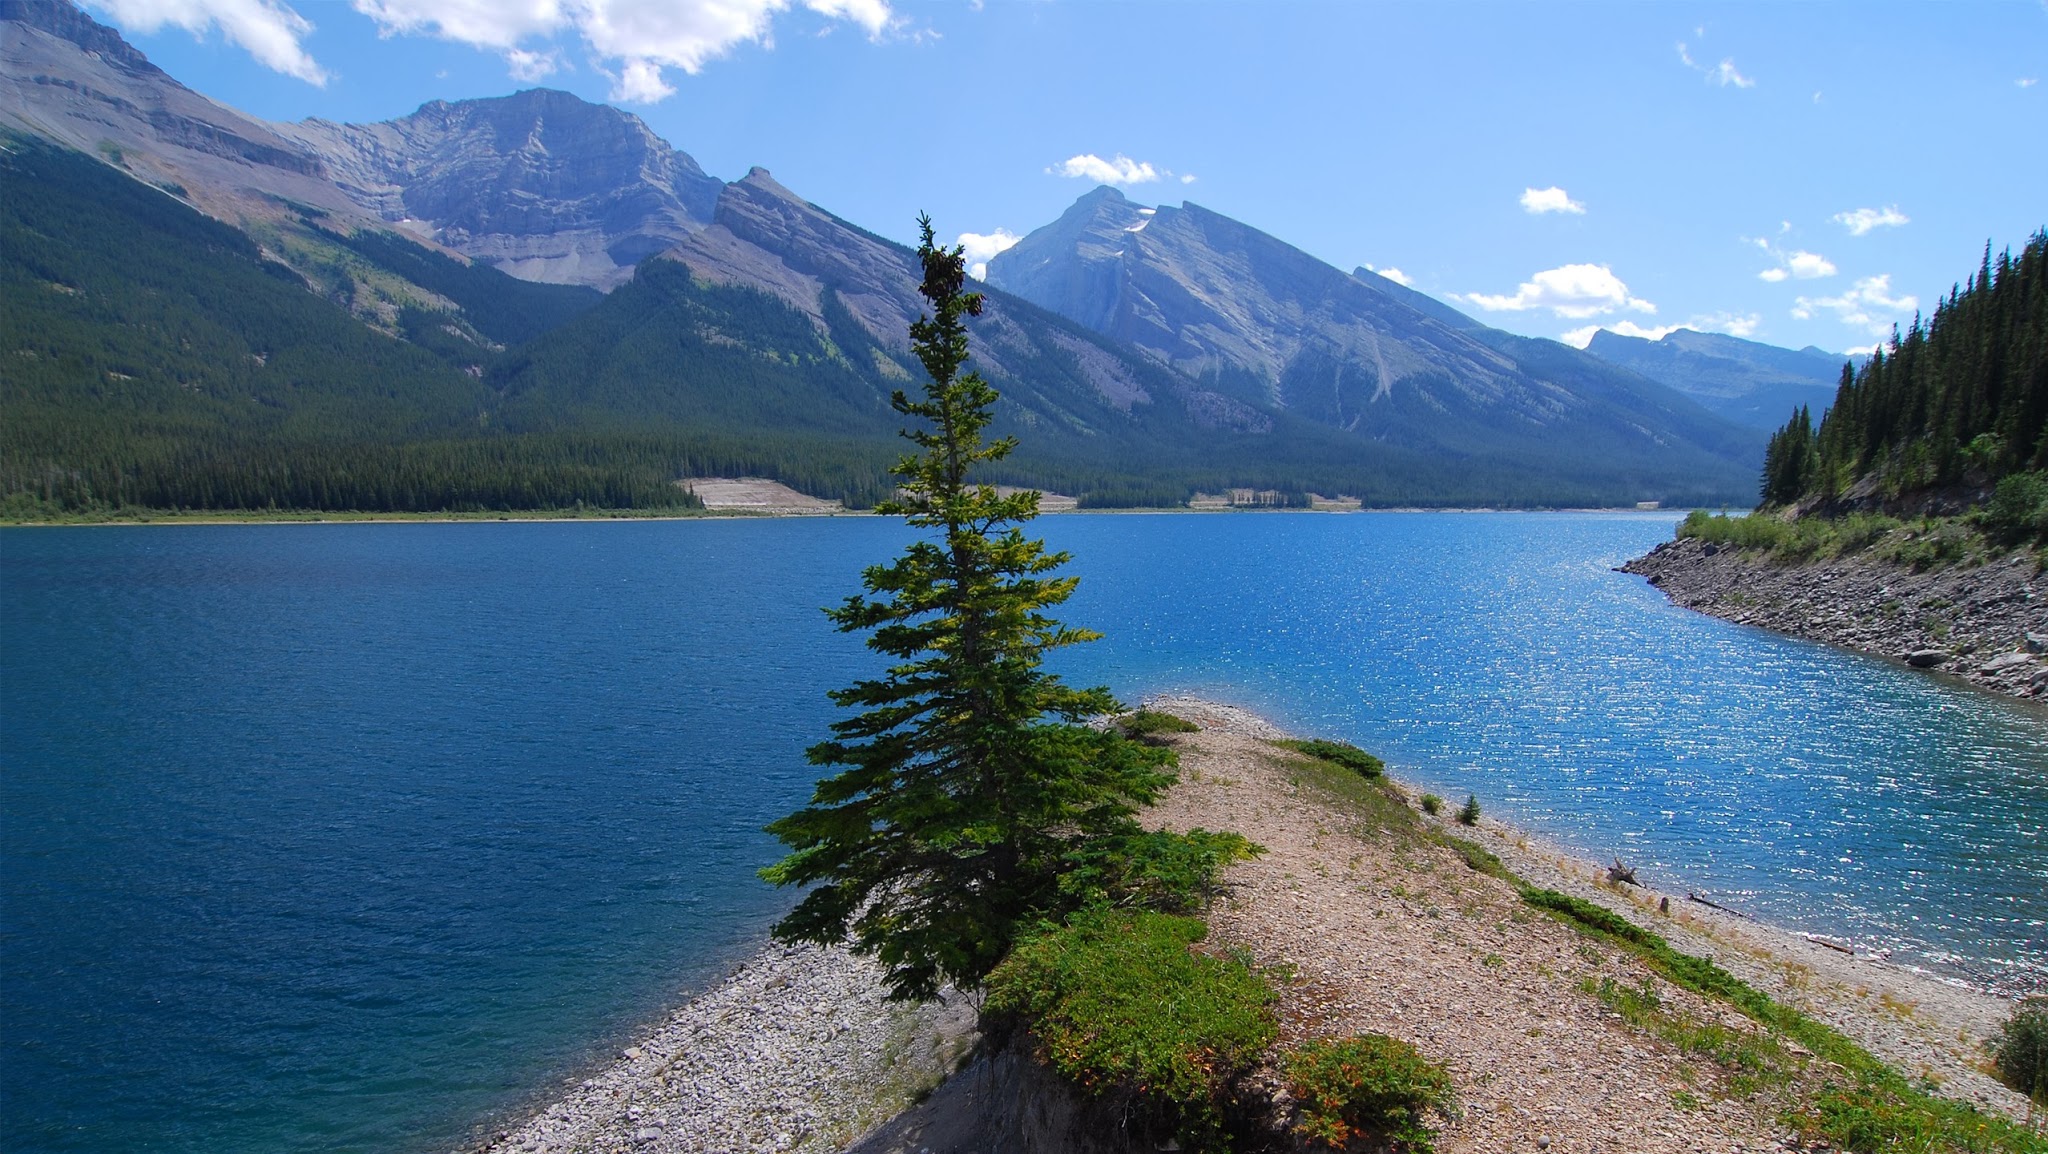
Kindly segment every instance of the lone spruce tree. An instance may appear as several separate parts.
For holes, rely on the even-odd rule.
[[[808,749],[813,764],[844,768],[818,785],[810,804],[767,827],[791,852],[762,875],[773,884],[814,886],[773,932],[781,941],[829,944],[850,939],[855,952],[879,956],[894,1000],[929,999],[946,983],[973,989],[1009,950],[1020,928],[1072,903],[1058,883],[1064,863],[1086,843],[1135,833],[1134,814],[1171,782],[1170,755],[1080,722],[1120,708],[1105,688],[1075,690],[1041,668],[1046,652],[1100,636],[1063,625],[1046,613],[1072,595],[1077,578],[1051,575],[1070,558],[1024,536],[1017,525],[1038,515],[1038,492],[1004,495],[968,479],[975,466],[1005,458],[1014,440],[983,441],[997,392],[977,374],[961,372],[969,354],[965,318],[982,312],[982,294],[966,292],[963,250],[935,246],[929,216],[920,216],[922,293],[932,310],[909,327],[915,353],[931,377],[920,401],[895,392],[894,409],[924,424],[903,432],[919,449],[897,462],[898,496],[877,507],[928,533],[892,562],[864,570],[865,593],[825,611],[842,632],[871,632],[866,645],[893,660],[885,675],[831,693],[836,705],[862,711],[833,724],[834,737]]]

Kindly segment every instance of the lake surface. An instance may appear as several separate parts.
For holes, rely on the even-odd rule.
[[[817,609],[856,591],[860,566],[889,558],[908,534],[887,520],[89,528],[0,531],[0,1145],[10,1151],[410,1151],[449,1149],[481,1119],[533,1100],[752,950],[788,901],[752,876],[776,851],[759,826],[805,801],[815,773],[801,755],[836,715],[823,693],[877,668],[856,638],[833,633]],[[1063,617],[1109,636],[1061,657],[1063,673],[1125,696],[1185,691],[1248,705],[1300,731],[1349,739],[1386,756],[1399,775],[1602,859],[1619,852],[1656,885],[1701,891],[1783,925],[1844,937],[1963,979],[2017,990],[2048,986],[2048,712],[1873,660],[1692,615],[1613,566],[1670,535],[1671,515],[1067,515],[1035,523],[1084,579]]]

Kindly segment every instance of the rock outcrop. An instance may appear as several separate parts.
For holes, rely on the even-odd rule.
[[[1957,676],[1993,691],[2028,698],[2048,696],[2048,602],[2048,585],[2031,554],[2020,552],[1987,564],[1916,572],[1869,557],[1855,555],[1799,565],[1776,565],[1759,554],[1714,545],[1693,537],[1665,543],[1621,569],[1644,576],[1677,604],[1727,620],[1845,647]]]
[[[533,89],[500,98],[428,103],[407,117],[362,126],[315,119],[277,127],[321,159],[340,188],[365,211],[523,279],[611,288],[631,276],[633,266],[707,225],[724,185],[630,114],[556,90]]]

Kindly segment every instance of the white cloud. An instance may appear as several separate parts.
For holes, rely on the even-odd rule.
[[[1538,272],[1512,295],[1465,294],[1461,297],[1453,296],[1488,311],[1522,311],[1547,308],[1557,317],[1568,319],[1587,319],[1624,309],[1655,314],[1655,305],[1631,295],[1623,282],[1605,265],[1572,264]]]
[[[384,35],[423,34],[505,53],[515,76],[541,58],[553,57],[560,48],[526,48],[530,41],[577,35],[597,58],[599,69],[614,80],[613,100],[656,102],[676,92],[663,76],[663,69],[674,66],[691,75],[743,43],[772,44],[772,21],[799,0],[409,0],[352,0],[354,8],[375,21]],[[800,6],[825,18],[854,23],[876,40],[897,21],[885,0],[800,0]],[[206,0],[215,3],[255,3],[261,0]]]
[[[967,260],[969,275],[977,279],[986,279],[987,262],[996,255],[1018,243],[1021,237],[999,227],[989,234],[961,233],[955,242],[962,247]]]
[[[522,82],[536,82],[560,70],[559,52],[554,50],[543,52],[515,49],[506,50],[505,57],[511,77]]]
[[[1881,343],[1873,343],[1868,345],[1851,347],[1842,351],[1843,356],[1863,356],[1868,357],[1874,353],[1881,347]]]
[[[1183,174],[1178,178],[1183,185],[1195,183],[1198,178],[1192,174]]]
[[[1822,311],[1833,311],[1842,324],[1862,329],[1878,337],[1888,335],[1893,326],[1919,307],[1918,299],[1911,295],[1891,296],[1888,274],[1859,279],[1847,292],[1835,297],[1798,297],[1790,313],[1795,319],[1809,320]]]
[[[1136,162],[1120,153],[1109,161],[1093,154],[1079,154],[1049,168],[1047,172],[1070,178],[1084,178],[1099,184],[1130,185],[1157,181],[1172,173],[1157,168],[1149,162]]]
[[[1603,329],[1624,336],[1656,341],[1676,331],[1721,332],[1741,338],[1751,337],[1762,321],[1758,314],[1734,314],[1724,312],[1712,314],[1697,315],[1685,323],[1659,326],[1641,326],[1626,318],[1616,323],[1591,325],[1565,332],[1558,338],[1563,342],[1582,349],[1587,347],[1595,334]]]
[[[1367,263],[1366,269],[1385,279],[1390,280],[1405,287],[1412,287],[1414,281],[1400,269],[1392,267],[1379,268]]]
[[[1686,326],[1704,331],[1716,331],[1740,338],[1749,338],[1755,334],[1761,323],[1761,316],[1755,313],[1739,314],[1722,312],[1694,317]]]
[[[1603,329],[1624,336],[1654,341],[1659,340],[1670,333],[1691,326],[1677,325],[1645,327],[1628,320],[1623,320],[1615,324],[1607,325],[1593,325],[1568,331],[1560,335],[1561,342],[1583,349],[1587,347],[1595,334]]]
[[[1755,80],[1738,72],[1732,58],[1724,58],[1717,66],[1708,73],[1709,79],[1723,87],[1733,86],[1742,89],[1755,87]]]
[[[1791,279],[1818,279],[1836,275],[1838,268],[1822,255],[1804,250],[1782,250],[1770,239],[1759,237],[1744,237],[1742,242],[1755,246],[1769,255],[1776,263],[1775,267],[1764,269],[1757,274],[1759,279],[1769,283],[1779,283]],[[1790,222],[1782,222],[1779,235],[1790,231]]]
[[[1900,212],[1896,206],[1887,206],[1882,209],[1861,208],[1835,214],[1831,219],[1847,228],[1853,236],[1862,236],[1880,227],[1900,227],[1910,222],[1910,218]]]
[[[1701,73],[1708,81],[1723,87],[1734,87],[1746,90],[1755,86],[1755,80],[1739,72],[1732,58],[1724,58],[1718,65],[1710,66],[1697,63],[1692,56],[1687,43],[1679,42],[1676,47],[1682,63],[1688,68]]]
[[[271,0],[88,0],[93,6],[107,12],[122,28],[148,36],[168,24],[177,25],[198,38],[217,27],[226,39],[244,49],[264,67],[324,87],[330,75],[305,51],[302,41],[314,31],[314,25],[286,4]]]
[[[2037,77],[2018,78],[2015,82],[2017,86],[2023,89],[2031,88],[2038,84],[2039,81]]]
[[[1583,215],[1586,210],[1583,203],[1572,200],[1562,187],[1553,186],[1546,189],[1526,188],[1518,202],[1529,214],[1560,213]]]

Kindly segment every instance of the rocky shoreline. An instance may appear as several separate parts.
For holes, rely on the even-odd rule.
[[[1465,1101],[1439,1141],[1445,1154],[1512,1149],[1608,1151],[1631,1133],[1630,1151],[1786,1151],[1806,1147],[1752,1103],[1703,1093],[1715,1084],[1716,1070],[1625,1024],[1584,990],[1604,976],[1629,984],[1647,980],[1627,956],[1593,948],[1554,921],[1530,917],[1508,890],[1443,850],[1381,843],[1291,775],[1286,754],[1269,744],[1284,732],[1243,710],[1185,697],[1148,701],[1203,727],[1179,740],[1184,779],[1150,816],[1158,825],[1240,829],[1271,852],[1231,870],[1228,896],[1210,915],[1215,936],[1302,976],[1282,994],[1286,1029],[1316,1033],[1376,1030],[1407,1038],[1452,1067]],[[535,1116],[470,1147],[479,1154],[825,1152],[948,1154],[1016,1147],[1022,1127],[1045,1132],[1063,1110],[1059,1092],[1013,1049],[982,1055],[956,1075],[975,1047],[973,1003],[957,995],[923,1008],[887,1004],[875,965],[839,950],[769,947]],[[2022,1117],[2026,1103],[1983,1073],[1983,1041],[2010,1010],[2010,1001],[1690,902],[1683,896],[1612,884],[1600,868],[1488,818],[1460,834],[1483,842],[1530,882],[1598,901],[1854,1037],[1897,1069],[1989,1110]],[[1695,1011],[1736,1022],[1722,1007],[1702,1002]],[[1667,987],[1674,1006],[1698,1001]]]
[[[842,950],[768,945],[712,989],[681,1007],[612,1062],[521,1123],[499,1128],[466,1148],[466,1154],[611,1154],[735,1154],[764,1151],[816,1154],[839,1150],[903,1110],[951,1074],[974,1043],[975,1012],[956,992],[924,1006],[887,1003],[878,965]]]
[[[1644,576],[1678,605],[1727,620],[1839,646],[1955,676],[1990,691],[2021,698],[2048,698],[2048,578],[2037,571],[2033,555],[2022,552],[1979,566],[1955,566],[1918,572],[1858,554],[1790,566],[1775,563],[1759,553],[1717,545],[1697,538],[1679,538],[1621,566],[1621,571]]]

